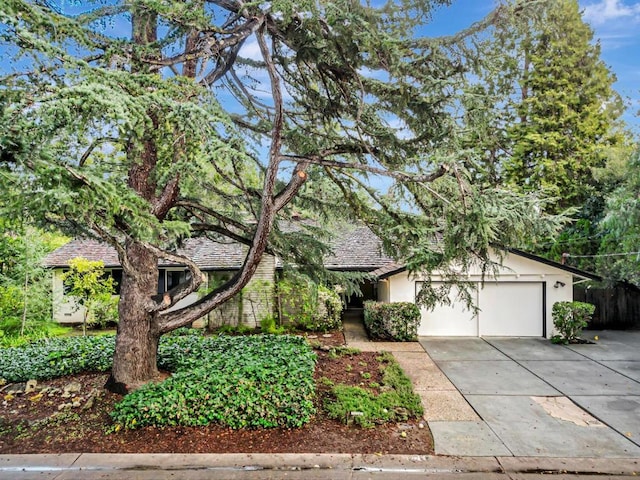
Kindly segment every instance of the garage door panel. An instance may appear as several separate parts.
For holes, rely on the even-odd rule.
[[[479,295],[479,335],[484,336],[530,336],[541,337],[543,333],[543,283],[536,283],[520,282],[518,283],[497,282],[493,283],[485,283]]]
[[[473,311],[467,308],[465,304],[458,299],[458,291],[455,286],[452,288],[449,296],[452,301],[450,306],[438,305],[433,310],[421,309],[421,322],[418,331],[418,335],[423,336],[478,336],[478,317]],[[475,295],[477,300],[477,292]]]

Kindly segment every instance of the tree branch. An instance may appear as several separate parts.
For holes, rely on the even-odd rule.
[[[376,174],[396,179],[405,182],[426,183],[430,183],[443,176],[449,171],[449,167],[443,163],[436,171],[430,174],[410,174],[371,166],[366,164],[329,160],[323,157],[326,155],[336,155],[342,153],[349,153],[336,150],[334,151],[326,151],[316,155],[303,156],[283,155],[282,159],[290,160],[296,162],[305,162],[322,166],[341,169],[347,169],[358,170]]]

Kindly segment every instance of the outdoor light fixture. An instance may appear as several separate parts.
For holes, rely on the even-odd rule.
[[[560,281],[556,281],[554,285],[554,288],[564,287],[565,285],[566,284]]]

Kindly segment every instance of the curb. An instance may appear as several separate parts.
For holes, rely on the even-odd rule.
[[[258,470],[288,471],[321,470],[375,472],[399,472],[433,474],[492,473],[496,474],[572,474],[595,475],[638,475],[640,471],[640,458],[560,458],[538,457],[462,457],[415,455],[290,454],[56,454],[0,455],[0,475],[21,472],[110,471],[154,471],[231,470],[253,471]]]

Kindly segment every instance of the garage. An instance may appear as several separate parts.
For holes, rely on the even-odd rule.
[[[502,260],[502,265],[494,276],[484,276],[480,269],[460,273],[461,280],[470,285],[473,291],[473,298],[478,311],[468,307],[459,297],[456,287],[452,287],[450,294],[451,305],[438,305],[433,310],[421,309],[421,323],[418,330],[419,336],[473,336],[538,337],[549,337],[554,334],[551,310],[555,302],[573,300],[573,282],[593,277],[583,272],[524,252],[510,251],[501,258],[496,257],[495,262]],[[379,276],[378,299],[385,302],[415,302],[421,285],[426,281],[432,282],[436,287],[444,283],[436,271],[426,280],[399,268]]]
[[[540,337],[544,336],[544,282],[516,282],[508,283],[488,282],[483,285],[479,283],[470,284],[479,312],[475,312],[462,302],[456,301],[458,293],[457,287],[452,287],[451,297],[451,305],[438,305],[433,310],[421,309],[422,319],[418,333],[422,336],[525,336]],[[421,287],[422,282],[416,282],[416,294]]]

